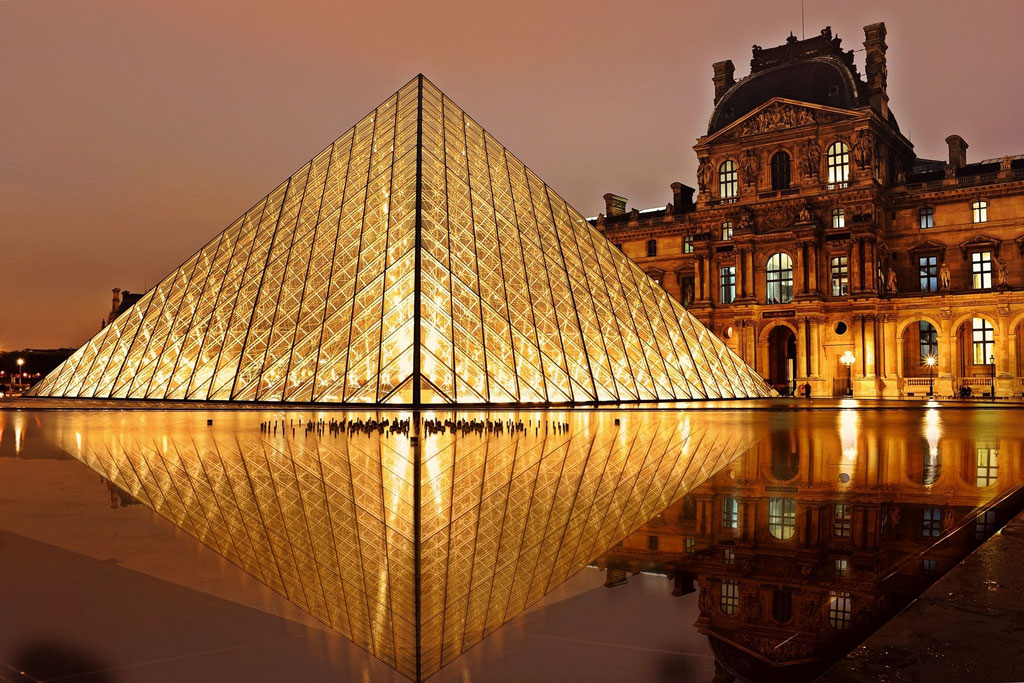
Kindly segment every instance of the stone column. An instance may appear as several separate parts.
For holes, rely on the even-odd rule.
[[[810,356],[811,370],[811,377],[820,381],[821,379],[819,364],[820,360],[821,338],[821,318],[813,316],[810,320],[811,342],[811,352]]]
[[[849,268],[849,275],[851,282],[851,291],[859,291],[863,289],[861,262],[861,246],[862,242],[860,237],[851,241]]]
[[[809,254],[809,293],[816,294],[820,293],[818,282],[819,277],[818,268],[818,250],[814,243],[808,244]]]
[[[901,373],[898,365],[897,350],[899,345],[896,336],[896,315],[890,313],[883,316],[883,324],[882,328],[884,352],[884,369],[885,385],[883,389],[883,396],[895,398],[901,395],[901,383],[899,377]]]
[[[1010,364],[1012,352],[1014,348],[1010,341],[1009,316],[1009,309],[999,309],[997,314],[995,348],[996,366],[996,377],[995,388],[996,396],[1009,397],[1013,392],[1015,388]]]
[[[804,275],[805,277],[804,266],[805,262],[804,253],[806,246],[803,242],[798,242],[795,251],[796,257],[793,265],[794,275],[794,297],[800,297],[806,290],[804,286]]]
[[[703,301],[704,297],[703,280],[703,255],[696,255],[695,262],[694,276],[695,280],[694,285],[694,301]]]
[[[735,257],[736,291],[736,299],[743,299],[745,296],[745,283],[743,263],[744,263],[744,250],[737,250]]]

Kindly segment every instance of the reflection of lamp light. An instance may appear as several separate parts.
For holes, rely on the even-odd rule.
[[[934,395],[933,389],[934,387],[933,383],[934,369],[937,363],[937,358],[933,355],[928,355],[924,361],[929,368],[929,389],[928,396],[931,397]]]
[[[848,380],[847,395],[851,396],[853,395],[852,386],[852,365],[857,361],[854,355],[849,349],[842,354],[839,360],[847,369]]]

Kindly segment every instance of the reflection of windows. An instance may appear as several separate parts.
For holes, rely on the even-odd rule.
[[[793,274],[792,259],[788,254],[779,252],[769,258],[767,265],[767,282],[766,303],[771,304],[791,302],[793,297]]]
[[[925,207],[919,210],[919,225],[921,229],[934,228],[934,208],[930,207]]]
[[[785,152],[781,151],[776,153],[771,157],[770,162],[771,185],[773,190],[777,191],[790,188],[791,176],[791,164],[789,155]]]
[[[657,239],[651,239],[646,242],[646,255],[649,257],[656,257],[658,252],[657,247]]]
[[[848,537],[851,535],[852,523],[852,508],[850,504],[838,503],[834,505],[833,535],[839,537]]]
[[[926,359],[930,357],[937,357],[938,347],[937,329],[929,322],[925,321],[919,321],[919,341],[920,361],[921,365],[926,365]]]
[[[933,292],[938,290],[938,264],[936,256],[922,256],[918,258],[919,272],[920,291],[927,292]]]
[[[977,487],[986,487],[995,484],[997,480],[998,470],[998,449],[992,448],[982,448],[980,447],[976,449],[976,461],[977,465],[976,474],[976,483]]]
[[[694,249],[693,244],[693,235],[686,235],[683,238],[682,246],[683,245],[683,254],[692,254]]]
[[[987,251],[971,252],[972,289],[987,289],[992,287],[992,261],[991,252]]]
[[[727,615],[732,615],[737,611],[739,600],[739,586],[738,582],[734,580],[722,582],[721,588],[720,607],[722,612]]]
[[[985,365],[989,364],[993,361],[994,345],[994,330],[991,324],[986,320],[982,318],[972,318],[972,339],[973,361],[974,365]]]
[[[721,199],[730,199],[735,198],[738,192],[738,173],[736,165],[733,161],[729,160],[722,163],[719,168],[719,191]]]
[[[723,558],[724,564],[729,565],[733,565],[735,562],[735,553],[734,549],[730,548],[725,548],[723,552]]]
[[[993,509],[989,509],[980,514],[976,520],[975,534],[976,540],[981,540],[985,539],[994,533],[996,529],[996,511]]]
[[[831,258],[830,264],[830,268],[832,288],[832,296],[847,296],[849,292],[848,256],[837,256]]]
[[[736,498],[725,498],[723,501],[723,527],[734,529],[738,528],[738,502]]]
[[[938,507],[929,507],[923,509],[922,537],[936,537],[940,535],[942,526],[941,517],[941,509]]]
[[[933,576],[937,570],[937,561],[933,559],[923,559],[922,568],[925,574],[929,576]]]
[[[834,559],[833,564],[833,574],[838,577],[846,577],[848,573],[848,559]]]
[[[685,553],[691,554],[696,552],[696,540],[692,538],[686,538],[684,543]]]
[[[972,203],[972,223],[982,223],[987,222],[987,201],[976,201]]]
[[[785,623],[791,620],[792,614],[792,595],[789,591],[773,590],[772,607],[772,619],[778,623]]]
[[[845,210],[842,208],[834,208],[832,211],[832,228],[845,228]]]
[[[850,624],[852,614],[850,593],[844,592],[830,591],[830,598],[828,614],[828,619],[829,625],[835,629],[840,630],[847,628]]]
[[[722,223],[721,234],[721,240],[732,240],[733,236],[733,223],[730,221],[726,221]]]
[[[647,545],[648,550],[654,551],[658,550],[659,544],[659,537],[656,535],[649,535]]]
[[[848,182],[850,169],[849,152],[847,145],[841,142],[836,142],[828,148],[826,158],[827,162],[828,182],[830,186],[836,186],[843,187]]]
[[[733,302],[735,298],[736,280],[736,270],[735,266],[727,266],[720,269],[720,278],[721,292],[720,299],[722,304],[729,304]]]
[[[795,534],[796,507],[795,500],[788,498],[774,498],[769,498],[769,531],[773,537],[782,540],[790,539]]]

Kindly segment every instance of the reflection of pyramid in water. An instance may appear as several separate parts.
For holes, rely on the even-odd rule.
[[[285,431],[263,435],[256,426],[266,415],[231,413],[212,415],[217,425],[207,428],[204,417],[191,411],[118,413],[98,411],[47,415],[52,440],[106,478],[361,647],[410,678],[425,679],[507,622],[751,446],[749,435],[735,423],[725,430],[699,412],[683,418],[675,411],[498,414],[491,418],[568,421],[568,430],[544,429],[501,435],[429,434],[418,447],[402,436],[353,436]]]
[[[33,395],[100,398],[370,403],[553,403],[768,396],[770,390],[757,375],[518,160],[424,78],[418,76],[243,215],[35,387]]]

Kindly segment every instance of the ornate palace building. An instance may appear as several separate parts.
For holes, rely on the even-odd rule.
[[[606,211],[591,221],[783,394],[809,390],[813,396],[891,397],[952,394],[969,389],[973,395],[1020,396],[1024,361],[1024,155],[967,163],[967,143],[957,135],[947,137],[948,160],[919,159],[888,106],[885,25],[865,26],[865,75],[829,28],[806,40],[789,39],[777,48],[753,47],[750,75],[735,81],[732,61],[714,63],[715,98],[707,132],[694,146],[699,162],[697,189],[673,182],[673,200],[662,210],[629,210],[624,197],[606,194]]]

